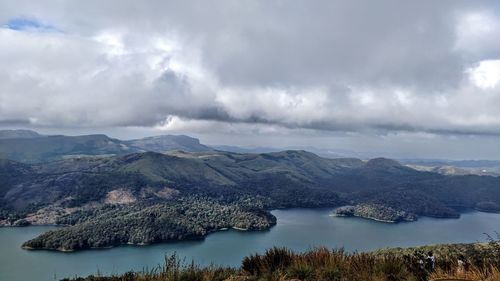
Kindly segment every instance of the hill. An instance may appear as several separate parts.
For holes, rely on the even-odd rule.
[[[402,163],[412,168],[424,171],[430,171],[447,175],[481,175],[500,176],[500,161],[488,160],[464,160],[458,161],[446,160],[442,160],[408,159],[406,160],[402,160]]]
[[[133,140],[128,141],[124,141],[128,146],[140,149],[144,151],[150,151],[161,152],[175,150],[179,150],[193,152],[197,152],[210,151],[214,149],[199,143],[201,142],[198,139],[183,135],[164,135],[160,136],[156,136]]]
[[[233,227],[253,229],[249,225],[259,225],[258,229],[271,227],[274,217],[266,210],[278,208],[303,207],[333,207],[351,205],[354,209],[339,214],[360,216],[385,221],[415,220],[420,216],[445,217],[458,217],[462,208],[474,208],[485,211],[500,211],[500,178],[487,176],[448,176],[430,172],[421,172],[402,165],[394,160],[380,158],[364,161],[357,159],[326,159],[305,151],[287,151],[258,154],[242,154],[217,151],[197,152],[172,151],[168,153],[145,152],[119,156],[71,158],[40,164],[23,164],[8,160],[2,161],[0,167],[0,225],[51,224],[73,225],[50,233],[25,244],[26,248],[45,248],[71,250],[89,247],[103,247],[130,243],[141,244],[190,237],[200,238],[218,228]],[[150,220],[149,236],[131,235],[132,228],[125,225],[136,225],[138,229],[148,229],[145,223]],[[206,214],[207,224],[195,226],[199,214]],[[210,206],[220,206],[228,212],[220,213]],[[178,227],[172,232],[171,227],[174,217]],[[123,223],[128,213],[133,220]],[[96,229],[113,229],[102,233]]]

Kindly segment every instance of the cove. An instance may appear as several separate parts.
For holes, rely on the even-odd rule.
[[[422,218],[415,222],[395,224],[383,223],[359,218],[331,217],[332,209],[289,209],[272,211],[278,220],[277,225],[267,231],[247,232],[232,230],[218,232],[208,235],[205,240],[157,244],[144,247],[124,246],[111,249],[91,250],[69,253],[46,251],[27,251],[19,248],[23,242],[43,232],[55,228],[46,226],[35,226],[16,228],[0,228],[0,280],[14,280],[25,281],[32,280],[47,281],[58,280],[65,277],[83,276],[100,273],[105,275],[122,273],[131,270],[151,269],[163,263],[165,255],[176,253],[181,257],[185,257],[188,263],[192,260],[201,265],[214,264],[232,266],[239,266],[243,257],[256,252],[261,253],[272,246],[284,246],[296,251],[302,251],[321,246],[332,248],[344,247],[347,251],[366,251],[388,247],[405,247],[429,244],[486,241],[486,233],[493,235],[495,231],[500,231],[500,214],[473,212],[463,213],[459,219],[448,219]]]

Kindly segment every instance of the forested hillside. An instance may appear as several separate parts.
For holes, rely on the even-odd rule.
[[[40,237],[27,244],[31,248],[49,248],[69,250],[92,247],[102,247],[128,243],[151,243],[173,239],[199,238],[219,228],[234,227],[249,229],[263,229],[271,226],[273,220],[268,210],[276,208],[305,207],[332,207],[351,205],[353,209],[341,215],[355,215],[386,221],[416,220],[418,216],[457,217],[462,208],[474,208],[486,211],[500,211],[500,178],[487,176],[447,176],[435,173],[417,171],[404,166],[393,160],[380,158],[364,161],[357,159],[326,159],[305,151],[288,151],[258,154],[242,154],[216,151],[192,153],[175,151],[164,154],[152,152],[136,153],[122,156],[81,157],[29,165],[7,160],[0,161],[0,224],[6,225],[51,224],[68,224],[73,226]],[[203,219],[188,215],[176,216],[186,205],[190,201],[189,206],[198,206],[196,212],[214,214]],[[219,213],[221,208],[229,208],[234,211]],[[151,219],[152,227],[148,227],[146,218]],[[137,235],[142,229],[150,234]],[[127,225],[137,225],[126,232]]]

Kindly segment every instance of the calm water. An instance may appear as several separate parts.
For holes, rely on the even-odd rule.
[[[91,250],[73,253],[63,253],[47,251],[28,251],[20,249],[20,243],[54,227],[0,228],[0,281],[55,280],[76,275],[83,276],[100,272],[104,274],[121,273],[130,270],[140,270],[157,266],[163,262],[165,254],[175,252],[179,255],[204,265],[212,263],[224,265],[238,266],[243,256],[257,252],[261,252],[272,246],[285,246],[298,251],[306,250],[316,246],[341,247],[353,251],[363,251],[384,247],[407,246],[441,243],[485,241],[485,233],[493,233],[500,230],[500,214],[473,212],[463,214],[460,219],[443,219],[421,218],[418,222],[398,224],[389,224],[354,218],[329,217],[330,210],[293,209],[272,211],[278,219],[278,224],[269,231],[257,232],[241,232],[232,230],[211,234],[205,240],[170,243],[139,247],[128,246],[102,250]]]

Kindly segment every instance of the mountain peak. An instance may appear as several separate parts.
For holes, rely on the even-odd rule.
[[[194,152],[209,151],[213,150],[213,149],[200,143],[199,139],[191,137],[184,135],[162,135],[158,136],[147,137],[142,139],[128,141],[128,144],[146,151],[158,151],[185,150]]]
[[[398,167],[402,167],[402,165],[398,162],[392,159],[384,158],[373,158],[366,162],[366,166],[368,167],[375,168],[385,168]]]

